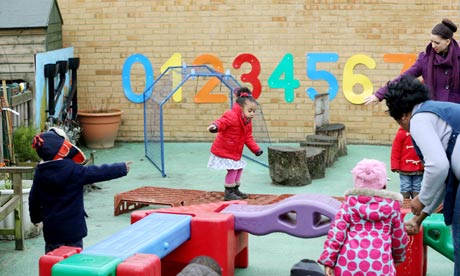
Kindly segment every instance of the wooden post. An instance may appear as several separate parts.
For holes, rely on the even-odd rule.
[[[329,124],[329,93],[322,93],[324,94],[319,94],[315,95],[314,104],[315,110],[314,129],[316,129],[325,125]]]
[[[15,250],[24,250],[24,236],[23,217],[24,213],[23,208],[22,177],[22,173],[12,173],[12,178],[14,194],[19,197],[20,202],[14,212],[14,221],[15,227],[14,225],[15,241]]]
[[[308,169],[307,160],[307,154],[305,149],[300,147],[280,146],[270,146],[268,149],[268,156],[270,177],[271,177],[273,184],[285,185],[288,186],[303,186],[311,183],[311,177]]]
[[[1,229],[0,234],[5,235],[10,235],[14,234],[15,238],[15,250],[24,250],[24,242],[23,215],[23,205],[22,182],[22,173],[28,173],[33,172],[34,168],[32,167],[0,167],[0,174],[9,174],[12,176],[13,190],[13,194],[11,198],[7,201],[2,203],[0,207],[0,220],[5,219],[12,211],[14,214],[14,229]]]

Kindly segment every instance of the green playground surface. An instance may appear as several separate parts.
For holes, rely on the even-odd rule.
[[[144,143],[117,143],[115,147],[110,149],[91,150],[81,147],[87,155],[94,151],[95,164],[129,161],[133,161],[129,175],[123,178],[96,184],[101,189],[93,189],[85,194],[85,205],[88,216],[88,235],[84,240],[84,247],[86,248],[121,230],[130,224],[130,213],[114,216],[114,195],[145,186],[161,187],[181,189],[194,189],[206,191],[223,191],[225,172],[206,168],[211,143],[165,143],[166,177],[163,177],[153,164],[145,157]],[[245,192],[255,194],[271,194],[278,195],[287,194],[318,193],[334,196],[342,196],[346,190],[352,187],[352,176],[350,172],[356,163],[364,158],[379,159],[387,164],[389,181],[387,188],[393,191],[399,191],[399,175],[389,171],[390,147],[374,145],[348,145],[348,154],[339,158],[332,166],[327,168],[325,178],[313,180],[309,185],[292,187],[272,185],[268,168],[250,160],[243,172],[241,189]],[[292,266],[303,258],[317,260],[322,250],[325,236],[309,239],[302,239],[283,233],[272,233],[264,236],[249,235],[249,267],[244,269],[237,268],[235,272],[236,276],[287,276]],[[15,251],[15,241],[0,240],[0,276],[7,275],[27,276],[39,274],[38,260],[44,253],[44,242],[42,234],[25,240],[25,251]],[[428,246],[427,275],[435,276],[442,275],[453,275],[454,266],[453,262]],[[145,209],[168,208],[164,206],[156,205],[143,208]],[[281,143],[275,145],[296,145],[298,144]]]

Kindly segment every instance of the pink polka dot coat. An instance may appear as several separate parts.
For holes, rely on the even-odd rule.
[[[353,189],[346,192],[344,201],[334,220],[331,225],[327,238],[324,244],[324,250],[318,261],[325,266],[334,268],[335,275],[364,275],[368,276],[385,275],[396,275],[394,263],[404,262],[405,256],[405,250],[408,240],[400,210],[400,203],[403,199],[399,193],[383,190]]]

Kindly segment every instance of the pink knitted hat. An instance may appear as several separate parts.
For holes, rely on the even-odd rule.
[[[351,172],[352,172],[354,180],[354,188],[361,188],[374,189],[378,190],[383,188],[386,186],[387,180],[386,166],[383,162],[373,159],[363,159],[362,161],[358,162]]]

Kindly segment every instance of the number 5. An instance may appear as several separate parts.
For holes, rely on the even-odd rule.
[[[316,63],[321,62],[336,62],[339,58],[338,54],[334,53],[308,53],[307,56],[307,70],[306,75],[312,80],[325,80],[329,84],[329,88],[327,92],[331,100],[335,98],[337,94],[338,90],[338,84],[337,80],[332,73],[322,70],[316,70]],[[314,88],[311,87],[306,90],[307,95],[313,100],[318,93]]]

